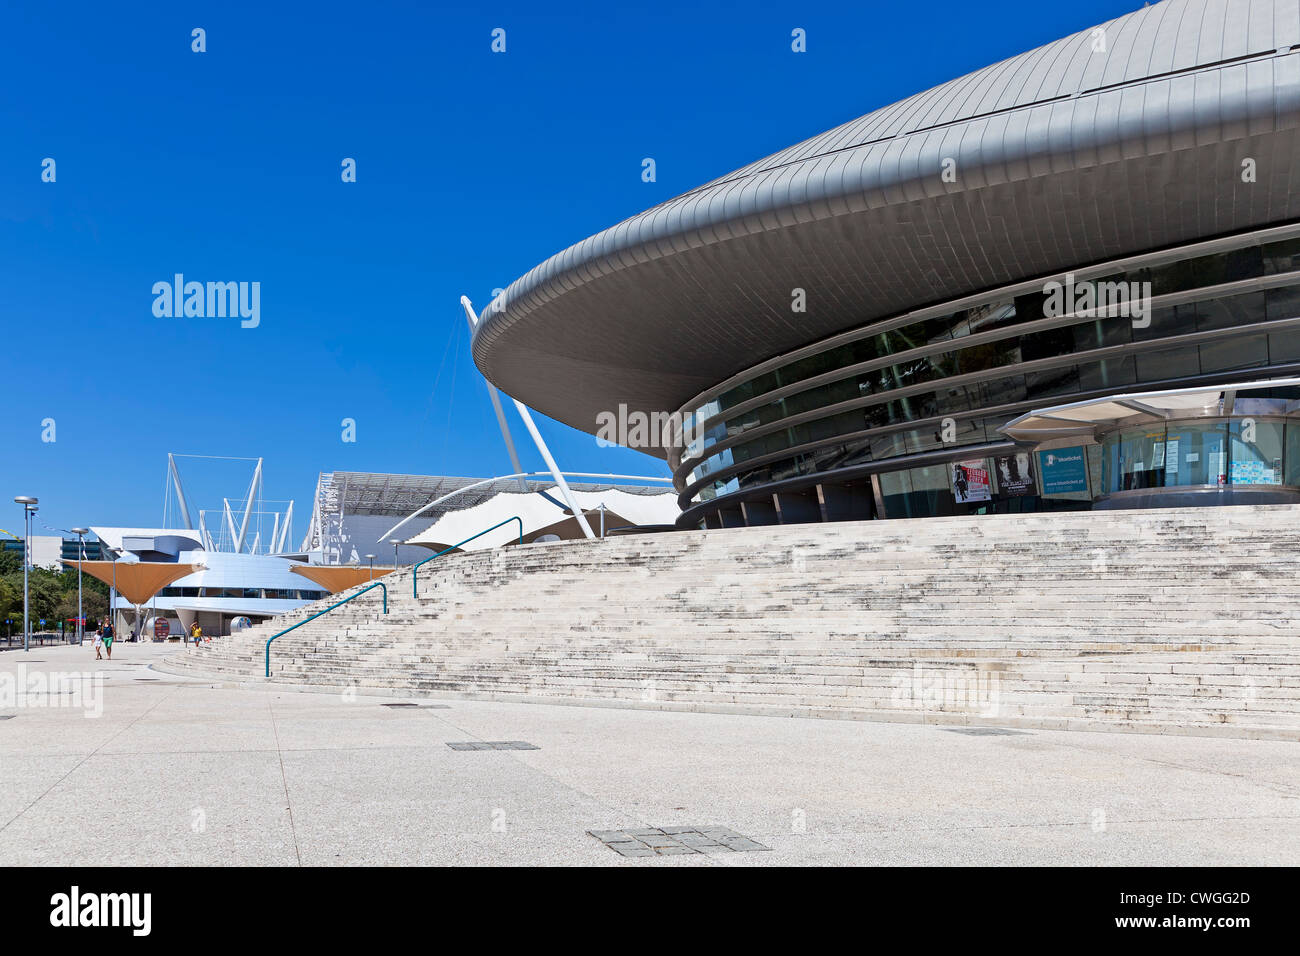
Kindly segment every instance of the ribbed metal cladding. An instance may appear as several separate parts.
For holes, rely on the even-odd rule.
[[[635,411],[669,411],[743,369],[826,336],[922,305],[1109,259],[1300,218],[1300,0],[1165,0],[1105,24],[1105,52],[1094,52],[1092,28],[893,104],[756,162],[578,243],[516,280],[485,309],[473,343],[475,360],[489,380],[540,411],[585,431],[595,431],[597,413],[625,404]],[[1248,156],[1257,162],[1257,182],[1242,183],[1240,162]],[[808,312],[791,312],[791,291],[807,290]],[[956,161],[956,183],[942,181],[943,159]]]

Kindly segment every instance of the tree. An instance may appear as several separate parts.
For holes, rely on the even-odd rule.
[[[20,588],[15,588],[6,575],[0,578],[0,622],[14,618],[15,614],[21,615],[22,601]]]
[[[39,621],[45,619],[49,628],[52,624],[52,620],[57,617],[57,612],[63,593],[59,585],[58,576],[44,569],[36,568],[30,572],[29,591],[31,626],[35,629],[39,626]]]

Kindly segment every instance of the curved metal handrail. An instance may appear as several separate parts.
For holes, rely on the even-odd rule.
[[[364,593],[376,587],[383,589],[383,613],[388,614],[387,588],[384,582],[375,582],[360,590],[354,594],[307,618],[279,632],[268,639],[266,643],[265,656],[265,676],[270,678],[270,646],[272,641],[354,599]]]
[[[522,544],[523,528],[522,519],[518,516],[512,516],[466,539],[415,564],[412,569],[413,589],[413,597],[418,598],[418,568],[425,563],[459,548],[463,545],[496,529],[512,521],[519,522],[519,544]]]

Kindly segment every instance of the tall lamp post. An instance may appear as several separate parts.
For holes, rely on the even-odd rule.
[[[82,594],[82,562],[84,558],[84,535],[90,532],[88,528],[72,528],[71,532],[78,535],[79,542],[78,559],[78,624],[77,635],[79,644],[84,643],[84,620]]]
[[[115,639],[117,630],[116,625],[116,600],[117,596],[116,585],[116,560],[122,552],[122,549],[111,547],[107,549],[112,562],[112,585],[110,595],[109,618],[110,625],[113,629]]]
[[[396,571],[398,564],[398,549],[401,539],[396,537],[389,539],[394,548],[394,570]]]
[[[367,554],[365,557],[368,559],[370,568],[370,580],[373,581],[373,563],[375,556],[374,554]]]
[[[29,600],[29,573],[31,526],[32,515],[37,509],[38,498],[31,496],[16,496],[13,501],[22,505],[24,510],[24,553],[23,557],[24,623],[24,651],[29,651],[30,631]]]

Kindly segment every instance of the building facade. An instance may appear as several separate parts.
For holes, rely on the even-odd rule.
[[[1233,500],[1300,500],[1300,444],[1291,462],[1288,421],[1300,392],[1287,378],[1300,373],[1300,8],[1297,0],[1164,0],[865,115],[646,211],[566,250],[512,283],[485,308],[473,342],[475,359],[490,381],[540,411],[592,434],[610,412],[670,416],[673,438],[646,450],[672,466],[684,528],[1118,505],[1126,492],[1169,488],[1146,503],[1178,503],[1180,493],[1237,486]],[[1031,412],[1156,391],[1201,396],[1191,417],[1221,422],[1223,442],[1197,448],[1166,433],[1106,444],[1107,430],[1071,425],[1057,433],[1008,427]],[[1266,416],[1266,449],[1240,441],[1248,408]],[[1132,410],[1135,429],[1154,422],[1141,408]],[[601,341],[599,357],[581,345]]]

